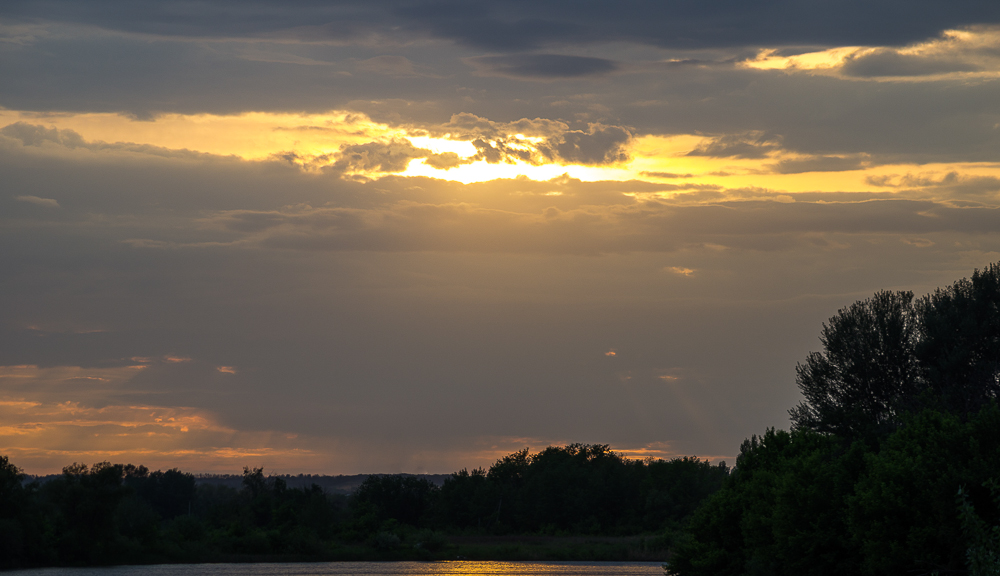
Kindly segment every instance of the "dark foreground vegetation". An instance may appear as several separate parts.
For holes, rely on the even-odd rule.
[[[44,482],[29,482],[7,458],[0,456],[0,561],[1,567],[180,562],[403,559],[612,560],[664,560],[673,535],[702,500],[720,487],[729,474],[728,467],[690,458],[638,461],[626,459],[602,445],[573,445],[530,454],[526,449],[502,458],[488,470],[463,470],[448,477],[440,487],[423,478],[403,475],[370,475],[351,496],[323,491],[319,486],[292,489],[281,477],[266,477],[261,469],[245,469],[240,489],[214,484],[197,484],[195,476],[176,470],[150,472],[146,467],[105,463],[67,466],[62,475]]]
[[[734,470],[722,488],[697,509],[669,562],[669,570],[681,576],[774,575],[1000,574],[1000,364],[1000,267],[1000,263],[917,300],[908,292],[882,292],[842,310],[824,326],[821,337],[824,352],[811,354],[797,369],[797,382],[806,400],[791,411],[792,432],[769,430],[744,442]]]

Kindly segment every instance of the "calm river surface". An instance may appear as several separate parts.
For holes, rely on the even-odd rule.
[[[344,562],[326,563],[212,564],[125,566],[98,568],[51,568],[7,572],[6,576],[254,576],[424,576],[442,575],[469,576],[488,575],[521,576],[664,576],[661,563],[613,562],[499,562],[447,561],[443,562]]]

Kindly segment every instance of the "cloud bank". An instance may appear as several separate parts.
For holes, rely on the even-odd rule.
[[[786,409],[798,403],[793,366],[818,345],[819,326],[838,309],[881,288],[929,292],[1000,258],[1000,111],[1000,10],[993,3],[723,2],[522,3],[440,2],[75,2],[12,1],[0,5],[0,267],[0,451],[31,472],[51,472],[73,461],[110,460],[236,473],[245,464],[291,473],[444,472],[483,465],[512,450],[570,442],[609,443],[628,454],[730,456],[747,435],[787,423]]]

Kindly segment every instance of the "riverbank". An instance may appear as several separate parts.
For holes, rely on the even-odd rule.
[[[670,538],[653,535],[623,537],[583,536],[513,535],[446,535],[434,532],[429,538],[400,540],[385,538],[362,543],[331,542],[314,545],[309,552],[287,554],[255,553],[248,551],[224,551],[205,542],[192,542],[128,549],[119,549],[114,562],[105,565],[198,564],[233,563],[238,564],[259,563],[344,562],[371,561],[445,561],[449,560],[554,562],[565,561],[594,562],[665,562],[669,555]]]
[[[496,576],[500,575],[517,576],[663,576],[662,564],[654,562],[585,562],[457,561],[435,562],[405,561],[396,562],[376,561],[296,563],[254,563],[174,564],[117,566],[112,571],[117,576]],[[96,568],[32,569],[14,572],[15,576],[106,576],[108,568]]]
[[[376,538],[367,543],[336,543],[310,554],[276,555],[272,554],[224,553],[191,550],[178,556],[182,562],[290,562],[317,561],[402,561],[406,560],[429,561],[452,560],[501,561],[625,561],[664,562],[668,558],[670,539],[662,536],[605,537],[599,536],[493,535],[463,535],[451,536],[435,534],[431,539],[402,541]]]
[[[456,554],[468,559],[483,560],[582,561],[665,561],[668,555],[670,539],[663,536],[607,537],[591,536],[548,536],[532,535],[478,536],[457,536],[449,538]]]

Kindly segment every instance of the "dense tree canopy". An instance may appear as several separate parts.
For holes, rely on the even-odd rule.
[[[655,533],[665,547],[664,530],[678,529],[702,500],[721,487],[730,468],[691,458],[636,461],[624,457],[604,445],[553,446],[532,455],[527,449],[502,457],[489,469],[463,470],[448,477],[441,487],[413,475],[371,475],[349,496],[325,493],[320,487],[290,488],[281,477],[266,477],[263,468],[244,468],[240,489],[196,482],[195,477],[175,469],[151,472],[143,466],[101,463],[90,466],[73,464],[54,480],[25,483],[24,474],[4,457],[0,458],[0,567],[123,563],[216,561],[237,558],[353,559],[397,557],[430,559],[443,557],[448,535],[460,534],[505,537],[512,534],[617,536]],[[629,551],[618,549],[616,558]]]
[[[901,414],[925,407],[936,407],[965,417],[981,409],[1000,394],[1000,264],[994,264],[914,302],[912,292],[881,292],[841,310],[824,325],[820,337],[824,351],[811,353],[797,368],[797,382],[805,400],[790,411],[792,426],[852,438],[884,437],[897,428]]]
[[[494,531],[593,534],[630,534],[661,529],[678,523],[691,513],[700,501],[719,488],[730,471],[724,462],[716,465],[693,458],[637,461],[624,458],[605,445],[574,444],[566,447],[551,447],[532,455],[525,449],[500,459],[488,470],[460,471],[444,482],[441,492],[441,508],[455,525],[466,528],[487,528]]]
[[[918,322],[913,303],[913,292],[882,292],[840,311],[823,326],[820,339],[824,347],[824,353],[812,353],[796,368],[798,385],[806,400],[791,411],[793,426],[851,437],[881,435],[893,429],[900,411],[919,393],[921,384],[920,372],[915,352]]]
[[[1000,502],[993,502],[988,487],[1000,470],[1000,408],[991,404],[964,422],[956,415],[929,409],[903,417],[903,425],[877,446],[805,430],[789,432],[771,430],[744,443],[735,470],[722,489],[710,497],[691,519],[687,536],[670,561],[671,572],[682,576],[803,575],[962,573],[972,544],[960,516],[955,497],[962,488],[972,514],[986,526],[1000,526]]]
[[[1000,406],[1000,264],[996,264],[915,301],[910,292],[880,292],[839,311],[821,330],[822,352],[811,353],[797,368],[797,381],[805,400],[791,411],[793,432],[770,430],[745,442],[727,483],[695,512],[668,568],[679,576],[854,574],[1000,574]]]
[[[974,412],[1000,395],[1000,262],[973,273],[971,279],[963,279],[944,289],[939,289],[920,300],[917,306],[921,320],[917,354],[923,368],[927,387],[944,409],[964,415]]]

